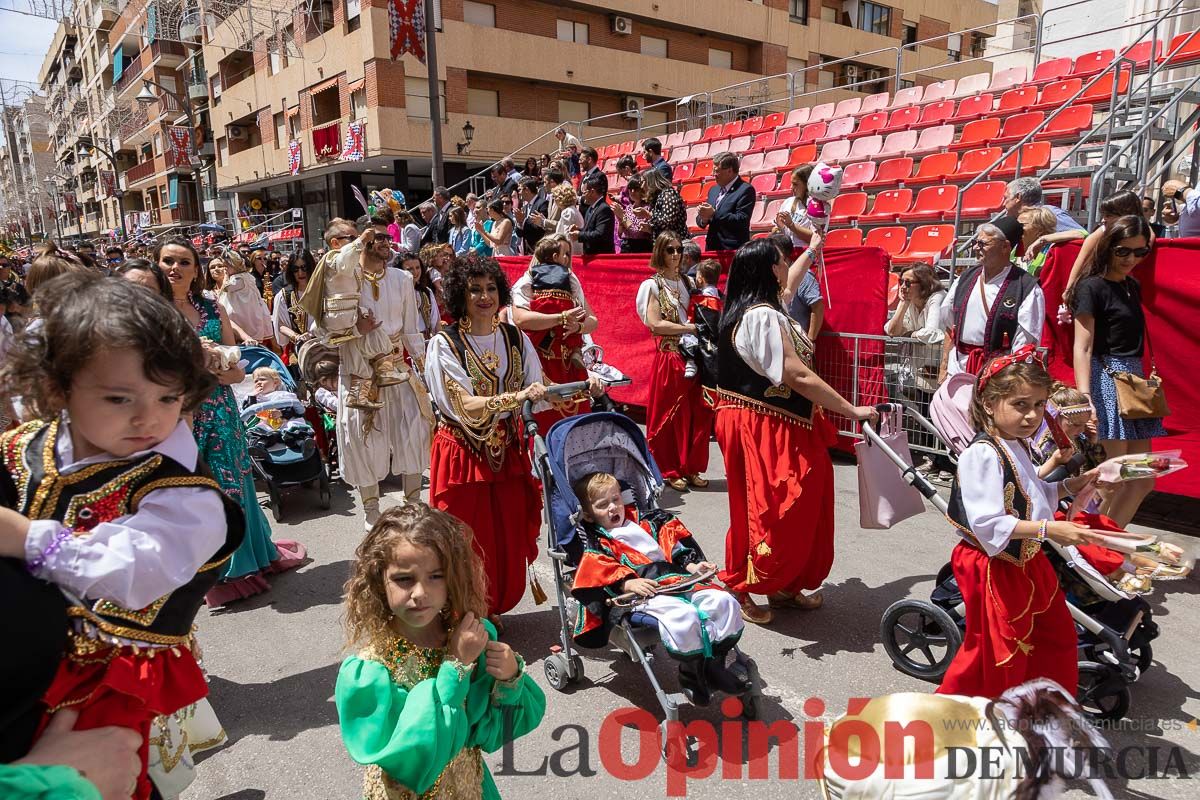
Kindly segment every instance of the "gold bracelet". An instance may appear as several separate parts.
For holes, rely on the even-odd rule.
[[[568,311],[564,311],[560,313],[560,325],[565,328],[568,324]]]

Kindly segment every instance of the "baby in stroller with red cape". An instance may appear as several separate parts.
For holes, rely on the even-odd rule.
[[[696,705],[707,705],[714,689],[729,694],[742,694],[751,688],[747,678],[727,668],[727,659],[741,635],[744,625],[735,597],[702,576],[715,574],[716,566],[704,559],[704,553],[683,523],[666,512],[654,510],[639,520],[629,518],[617,477],[597,471],[575,482],[574,491],[581,504],[586,539],[571,591],[580,608],[573,639],[583,648],[604,647],[621,614],[642,613],[656,622],[662,644],[679,664],[680,685]]]

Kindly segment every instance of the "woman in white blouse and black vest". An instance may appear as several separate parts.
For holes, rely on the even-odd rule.
[[[833,468],[827,449],[834,441],[835,431],[824,415],[823,407],[857,421],[877,419],[877,412],[869,406],[853,406],[811,370],[812,344],[783,311],[779,298],[789,265],[769,240],[753,240],[739,249],[731,265],[718,342],[718,388],[715,393],[716,435],[725,459],[731,521],[726,544],[727,563],[719,578],[738,596],[745,620],[763,625],[771,620],[771,611],[756,604],[750,594],[766,594],[772,608],[816,609],[821,603],[820,594],[801,595],[801,591],[818,589],[831,569],[833,557],[834,509]]]

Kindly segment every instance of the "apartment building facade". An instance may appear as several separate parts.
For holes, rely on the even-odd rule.
[[[3,146],[0,150],[0,196],[3,200],[3,220],[8,238],[23,241],[36,241],[55,233],[52,196],[43,181],[53,170],[53,159],[47,129],[47,119],[44,99],[27,86],[0,86],[0,135],[3,139]]]
[[[636,129],[660,133],[695,121],[698,104],[677,102],[686,95],[707,99],[714,88],[738,85],[710,99],[721,108],[771,111],[835,99],[851,90],[870,92],[891,86],[902,44],[900,85],[930,82],[988,70],[982,57],[987,30],[947,37],[952,32],[994,24],[998,7],[984,0],[905,0],[891,5],[863,0],[621,0],[564,3],[535,0],[442,0],[437,5],[438,89],[446,154],[445,181],[453,185],[509,152],[535,156],[555,149],[554,126],[566,122],[585,137],[623,136]],[[352,189],[401,188],[412,199],[423,198],[431,187],[431,130],[427,67],[411,55],[391,59],[387,0],[323,0],[314,16],[296,15],[283,36],[246,41],[246,26],[235,19],[215,21],[205,40],[218,186],[267,211],[301,207],[310,244],[331,216],[359,213]],[[351,123],[362,135],[362,160],[341,157]],[[473,130],[473,141],[464,141],[467,122]]]

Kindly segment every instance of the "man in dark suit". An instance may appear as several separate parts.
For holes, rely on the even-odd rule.
[[[582,190],[582,181],[589,177],[595,176],[599,178],[601,182],[601,191],[602,195],[607,195],[609,190],[607,175],[598,167],[598,155],[596,149],[589,147],[585,147],[580,153],[579,161],[582,174],[581,183],[580,185]]]
[[[421,238],[421,245],[434,244],[445,244],[449,242],[452,224],[449,218],[450,202],[450,197],[448,189],[442,185],[434,188],[435,214],[429,222]]]
[[[515,219],[523,241],[526,254],[533,254],[538,241],[546,235],[546,229],[537,220],[545,218],[548,213],[549,201],[548,195],[540,191],[541,187],[537,178],[526,176],[518,182],[521,204],[515,211]]]
[[[697,218],[699,226],[707,230],[706,250],[735,250],[750,240],[750,222],[756,199],[755,189],[739,177],[738,172],[740,164],[739,157],[732,153],[724,152],[713,157],[714,176],[716,183],[709,191],[707,201],[699,206]]]
[[[582,198],[584,209],[584,227],[580,230],[571,232],[571,237],[579,241],[585,255],[610,254],[615,252],[615,242],[614,238],[615,218],[611,208],[606,201],[605,188],[601,178],[591,175],[582,181]]]
[[[662,155],[662,145],[659,139],[652,137],[645,140],[642,144],[643,156],[653,169],[657,170],[670,181],[673,179],[673,167]]]

